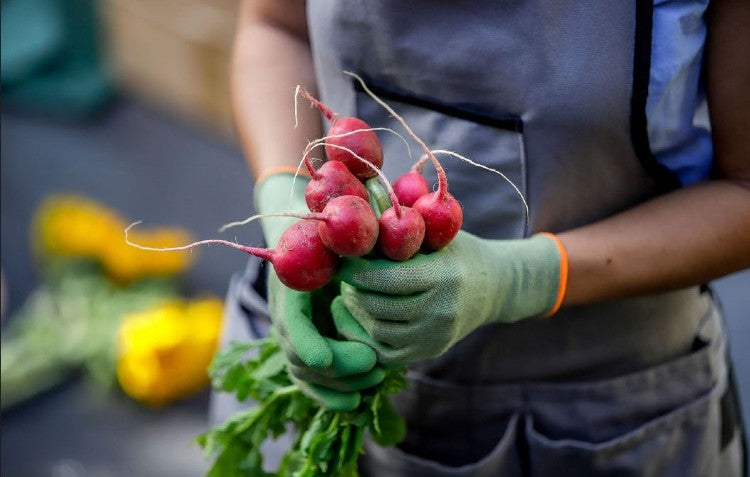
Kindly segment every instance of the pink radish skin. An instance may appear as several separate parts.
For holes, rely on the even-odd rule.
[[[414,203],[412,207],[424,218],[426,228],[424,242],[425,248],[429,250],[438,250],[450,243],[460,230],[463,219],[463,212],[460,204],[448,191],[448,181],[444,170],[432,152],[428,150],[425,154],[412,168],[411,174],[417,174],[421,177],[420,171],[427,159],[432,160],[438,176],[438,190],[421,196]]]
[[[334,277],[338,267],[339,258],[324,243],[318,233],[319,222],[312,220],[301,220],[288,228],[282,235],[276,247],[271,253],[270,259],[281,282],[291,288],[301,291],[312,291],[325,285]]]
[[[379,228],[378,246],[385,256],[392,260],[401,261],[407,260],[419,251],[425,234],[425,222],[421,215],[413,209],[401,205],[397,196],[385,177],[381,177],[393,205],[384,211],[378,220]]]
[[[420,172],[413,170],[398,178],[393,184],[394,191],[401,205],[408,207],[412,207],[415,202],[422,196],[430,193],[430,185]]]
[[[203,240],[179,247],[159,248],[141,246],[132,242],[128,238],[128,231],[140,222],[130,225],[125,231],[125,240],[130,245],[144,250],[161,251],[183,251],[202,245],[219,244],[228,246],[271,262],[277,275],[281,282],[290,288],[300,291],[312,291],[325,285],[335,276],[339,263],[339,257],[325,246],[318,233],[318,222],[314,220],[302,220],[293,224],[284,231],[274,249],[245,246],[229,241],[217,239]]]
[[[367,123],[356,117],[347,117],[339,118],[324,104],[301,87],[298,92],[316,107],[331,124],[328,132],[328,136],[340,136],[328,138],[327,143],[333,145],[333,148],[326,145],[325,150],[329,160],[342,162],[358,179],[363,181],[376,176],[377,172],[345,150],[349,150],[373,164],[379,169],[382,168],[383,160],[382,146],[378,137]],[[364,130],[353,134],[346,134],[358,130]]]
[[[392,187],[383,173],[352,151],[348,151],[354,158],[376,171],[386,189],[393,205],[384,212],[385,220],[382,215],[378,221],[380,233],[385,233],[385,239],[379,240],[380,246],[386,256],[395,260],[405,260],[411,257],[419,250],[424,234],[424,221],[419,214],[408,208],[401,207]]]
[[[318,230],[320,237],[326,246],[337,254],[347,257],[359,257],[368,253],[375,247],[378,237],[379,229],[378,220],[368,202],[359,197],[350,195],[344,195],[332,199],[326,206],[322,213],[322,217],[318,224]]]
[[[379,224],[379,246],[381,250],[389,259],[397,261],[406,261],[419,251],[425,235],[425,222],[421,215],[413,209],[408,207],[401,207],[401,217],[397,215],[395,207],[391,207],[384,212],[378,220]]]
[[[329,161],[323,164],[319,169],[315,170],[308,159],[306,157],[306,162],[312,179],[305,188],[305,199],[309,209],[313,212],[321,212],[332,198],[346,195],[355,196],[367,201],[368,195],[365,187],[347,168],[343,163],[336,161]]]
[[[346,195],[332,198],[321,212],[313,212],[308,214],[296,213],[285,213],[258,215],[250,218],[251,220],[259,218],[277,216],[296,217],[301,219],[318,221],[318,233],[324,244],[334,253],[347,257],[357,257],[365,255],[371,251],[376,244],[378,236],[378,221],[368,202],[356,196]]]
[[[374,131],[362,131],[358,133],[339,137],[332,137],[326,142],[335,146],[340,146],[351,150],[377,167],[382,169],[383,161],[383,155],[381,143]],[[359,179],[363,181],[376,176],[376,172],[344,150],[326,145],[325,149],[328,159],[341,162]],[[358,118],[350,117],[335,118],[332,122],[328,132],[329,136],[336,136],[352,131],[371,128],[368,124]]]
[[[446,192],[442,193],[439,189],[438,191],[422,196],[415,202],[413,207],[424,219],[426,228],[424,242],[425,247],[430,250],[438,250],[442,248],[452,241],[459,231],[462,225],[463,215],[462,209],[458,201],[450,194]]]
[[[376,244],[378,235],[378,222],[374,212],[367,201],[359,197],[350,195],[343,195],[330,200],[322,212],[301,213],[285,212],[255,215],[239,222],[233,222],[222,227],[220,231],[239,225],[243,225],[258,219],[269,217],[292,217],[319,222],[319,234],[325,245],[336,254],[351,257],[361,256],[370,252]]]
[[[425,245],[428,249],[437,250],[445,246],[453,239],[460,229],[463,219],[463,215],[461,207],[457,200],[448,192],[448,181],[444,170],[435,156],[422,140],[418,137],[401,116],[396,113],[393,109],[374,94],[358,75],[348,72],[343,72],[357,80],[365,92],[388,111],[404,128],[424,152],[425,156],[431,160],[436,170],[438,177],[438,191],[421,197],[415,202],[413,208],[419,212],[424,219],[426,227],[425,236]],[[412,170],[417,170],[418,164]]]

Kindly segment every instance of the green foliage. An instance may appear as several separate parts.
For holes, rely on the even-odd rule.
[[[197,438],[207,456],[214,459],[208,477],[262,476],[311,477],[327,476],[357,477],[357,459],[363,451],[364,432],[369,429],[375,441],[382,445],[392,445],[402,440],[405,434],[405,423],[391,405],[388,395],[403,389],[406,383],[402,370],[390,371],[385,380],[377,387],[364,393],[361,405],[352,412],[336,412],[324,408],[307,396],[292,382],[287,373],[284,356],[275,337],[245,343],[234,343],[216,356],[210,370],[214,389],[234,393],[239,400],[253,399],[258,404],[254,408],[237,413],[224,423]],[[282,458],[276,474],[265,472],[260,447],[268,438],[276,438],[288,432],[294,432],[297,437]]]
[[[9,318],[8,326],[3,330],[0,363],[0,383],[2,408],[6,409],[60,383],[74,371],[84,367],[88,377],[107,390],[116,384],[116,336],[123,316],[178,296],[176,283],[168,279],[146,279],[126,287],[118,286],[106,278],[95,264],[81,260],[57,261],[46,269],[43,282],[29,297],[20,310]]]

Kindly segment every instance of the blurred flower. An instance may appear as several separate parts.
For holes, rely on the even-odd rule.
[[[223,305],[219,299],[207,298],[189,302],[171,301],[145,311],[125,316],[119,334],[119,356],[117,368],[118,379],[124,391],[133,398],[153,406],[160,406],[191,394],[205,387],[209,381],[207,369],[217,348]]]
[[[148,276],[172,276],[183,272],[192,262],[192,255],[188,252],[159,252],[142,250],[126,244],[124,240],[125,221],[115,212],[90,199],[74,195],[59,195],[47,199],[39,209],[35,217],[33,230],[35,247],[42,257],[49,258],[60,257],[93,259],[101,263],[109,277],[120,283],[129,283]],[[172,247],[189,243],[192,239],[187,231],[177,228],[157,228],[131,231],[132,241],[141,245],[158,248]]]
[[[123,230],[120,230],[120,235],[117,240],[109,242],[103,246],[101,260],[108,275],[116,281],[126,283],[148,276],[170,276],[179,274],[191,264],[194,256],[189,251],[171,252],[162,252],[143,250],[127,244],[123,237]],[[155,248],[167,248],[183,245],[192,241],[191,236],[184,230],[177,228],[157,228],[148,230],[134,230],[129,233],[130,240],[140,245]]]
[[[61,195],[48,198],[39,208],[34,221],[33,233],[35,246],[45,256],[53,255],[68,257],[78,257],[95,259],[101,256],[103,245],[118,240],[122,240],[122,231],[125,226],[124,221],[114,212],[87,198],[73,195]]]

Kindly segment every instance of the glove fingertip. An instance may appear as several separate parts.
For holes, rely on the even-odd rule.
[[[373,349],[368,345],[352,341],[341,341],[329,340],[329,344],[333,352],[333,367],[340,371],[344,375],[350,375],[363,373],[373,369],[377,361],[377,355]]]
[[[367,372],[354,376],[341,378],[341,381],[346,383],[352,390],[360,391],[374,387],[383,381],[386,376],[386,372],[382,367],[377,367]]]
[[[333,300],[330,307],[333,317],[340,316],[343,314],[347,314],[348,312],[343,301],[343,297],[341,295],[337,295]]]
[[[362,343],[371,347],[375,345],[374,340],[370,337],[362,326],[353,316],[346,307],[342,296],[338,296],[333,302],[331,306],[331,310],[335,326],[339,334],[344,338]]]
[[[321,369],[331,366],[333,362],[333,352],[323,341],[323,346],[321,346],[317,343],[298,343],[295,349],[300,360],[306,365],[312,368]]]
[[[373,371],[373,385],[378,384],[384,380],[387,374],[385,368],[379,367],[380,368],[375,368]]]
[[[346,412],[351,411],[357,408],[361,401],[361,396],[359,392],[348,392],[338,391],[322,386],[314,384],[301,380],[293,375],[289,375],[291,379],[300,389],[304,394],[312,399],[322,407],[334,411]]]

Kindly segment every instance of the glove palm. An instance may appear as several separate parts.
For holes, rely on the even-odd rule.
[[[374,386],[384,378],[384,370],[376,366],[376,355],[372,348],[359,342],[335,340],[325,335],[334,333],[329,309],[333,294],[338,293],[338,284],[311,292],[296,291],[283,285],[271,267],[269,267],[268,294],[269,310],[274,327],[278,334],[280,345],[285,354],[290,377],[303,391],[326,408],[344,411],[354,409],[360,402],[359,390]],[[290,174],[276,174],[265,179],[256,189],[256,204],[259,211],[266,213],[286,211],[305,212],[304,189],[308,181],[300,178],[296,181],[290,210],[288,193],[293,179]],[[283,232],[295,219],[273,217],[264,219],[262,223],[265,240],[271,247],[277,242]],[[329,333],[320,332],[327,329]]]
[[[545,234],[519,240],[485,240],[461,231],[451,244],[439,251],[428,254],[419,254],[404,263],[385,260],[349,259],[338,273],[342,281],[341,296],[333,303],[333,316],[339,330],[348,338],[367,343],[378,352],[380,361],[386,364],[404,364],[438,356],[479,326],[491,322],[512,322],[550,312],[556,306],[561,280],[561,254],[555,240]]]

